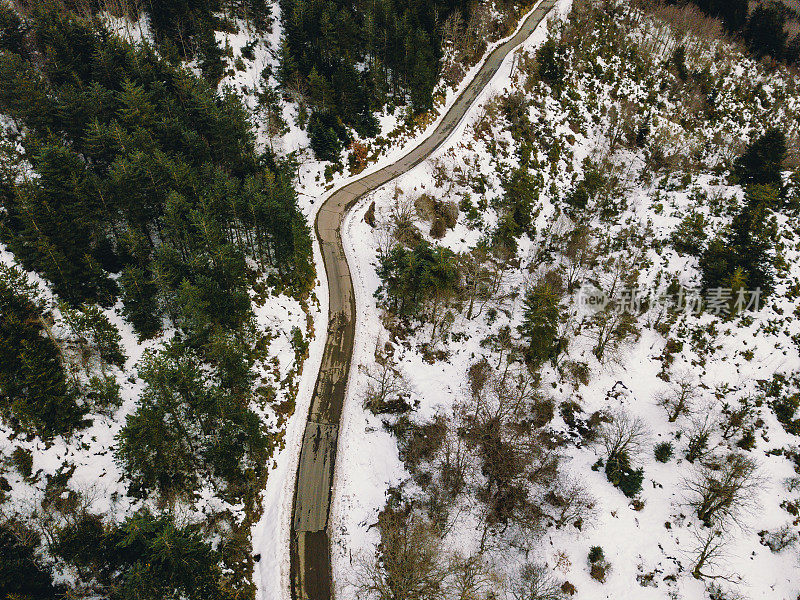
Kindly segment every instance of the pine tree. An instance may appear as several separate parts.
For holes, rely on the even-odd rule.
[[[0,314],[4,315],[0,323],[0,415],[17,429],[38,434],[46,438],[71,431],[82,423],[85,410],[78,406],[76,390],[70,386],[61,360],[59,348],[44,326],[41,315],[42,307],[35,304],[23,295],[7,279],[0,279]]]
[[[739,289],[746,287],[752,290],[760,289],[762,298],[767,296],[772,291],[774,275],[771,253],[776,238],[776,223],[770,212],[779,205],[779,195],[775,187],[755,185],[747,189],[745,203],[733,220],[730,230],[712,241],[701,257],[699,265],[703,275],[703,288],[708,289],[720,288]]]
[[[554,288],[546,282],[541,282],[528,290],[524,303],[523,321],[518,330],[525,343],[525,355],[528,362],[535,366],[540,365],[547,360],[554,358],[561,348],[561,341],[558,335],[559,323],[563,312],[560,306],[560,296]]]
[[[753,52],[760,56],[768,55],[779,60],[783,57],[787,39],[787,35],[785,31],[786,21],[786,8],[779,2],[759,3],[750,16],[743,32],[744,37]]]
[[[163,59],[149,46],[132,46],[106,31],[100,22],[90,22],[45,5],[25,18],[25,48],[36,49],[36,62],[26,55],[0,52],[0,109],[23,125],[23,144],[38,178],[9,177],[3,180],[0,237],[26,267],[42,274],[63,298],[77,306],[87,301],[111,305],[121,290],[125,313],[144,337],[159,331],[165,310],[182,319],[180,326],[195,332],[230,326],[234,319],[248,319],[249,312],[241,309],[250,282],[242,274],[245,254],[257,237],[258,251],[250,254],[264,267],[276,268],[286,285],[307,289],[310,245],[294,243],[306,228],[291,186],[292,177],[278,177],[275,158],[256,155],[255,140],[243,102],[230,90],[220,93],[190,72]],[[242,219],[242,190],[248,181],[249,195],[263,197],[273,209]],[[206,10],[208,2],[152,8],[168,14]],[[180,296],[204,298],[203,310],[182,310]],[[346,131],[335,116],[326,122],[339,142],[346,138]],[[122,273],[118,285],[108,273]],[[304,280],[292,282],[294,272]]]
[[[782,185],[782,166],[787,150],[785,133],[776,128],[770,128],[762,135],[751,143],[746,149],[742,156],[735,161],[733,171],[742,185],[756,184],[761,185],[771,185],[779,189]]]
[[[250,408],[249,396],[236,396],[237,389],[250,395],[251,381],[241,382],[241,376],[252,377],[249,367],[231,369],[234,353],[220,351],[219,344],[226,344],[224,336],[211,340],[217,360],[226,355],[228,367],[221,375],[218,369],[206,370],[195,353],[175,341],[162,352],[146,354],[138,372],[145,385],[136,411],[130,415],[119,435],[117,457],[131,483],[131,493],[143,496],[150,492],[156,492],[166,499],[185,496],[195,490],[201,477],[227,482],[229,492],[238,498],[251,493],[246,471],[256,476],[261,472],[271,448],[271,441],[262,430],[258,417]],[[230,378],[235,371],[243,375]]]
[[[736,266],[741,268],[747,275],[747,284],[753,289],[758,288],[767,296],[773,289],[774,269],[770,252],[774,245],[776,234],[776,223],[770,212],[778,207],[779,197],[777,190],[771,186],[754,185],[747,190],[745,204],[733,221],[730,243],[736,253]],[[726,287],[730,287],[729,281]]]
[[[337,132],[333,125],[336,118],[332,113],[322,112],[314,112],[309,119],[308,129],[311,147],[316,157],[321,160],[332,161],[338,160],[342,150],[343,145]]]
[[[700,8],[712,16],[721,18],[729,30],[733,32],[739,31],[746,24],[748,13],[748,0],[697,0],[697,3]]]
[[[17,598],[29,600],[55,600],[63,596],[65,590],[60,586],[55,585],[51,575],[40,564],[36,552],[39,537],[22,523],[10,520],[0,525],[0,594],[7,598]]]

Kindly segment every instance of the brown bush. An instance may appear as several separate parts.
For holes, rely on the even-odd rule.
[[[606,565],[599,563],[593,563],[590,570],[590,574],[592,578],[602,583],[605,583],[607,572]]]

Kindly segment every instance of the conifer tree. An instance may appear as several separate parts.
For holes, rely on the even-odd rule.
[[[780,2],[768,2],[766,3],[759,3],[750,16],[744,29],[743,36],[754,53],[759,56],[769,55],[779,60],[784,57],[784,52],[787,41],[787,35],[785,31],[786,21],[786,9]]]
[[[559,322],[563,311],[560,306],[560,298],[556,290],[548,282],[544,281],[532,287],[527,292],[524,303],[523,321],[518,329],[526,345],[524,352],[527,360],[534,366],[540,365],[547,360],[554,358],[560,349],[561,343],[558,337]]]
[[[742,156],[734,162],[734,172],[742,185],[756,184],[761,185],[771,185],[779,189],[782,185],[782,166],[787,150],[785,134],[778,128],[770,128],[748,146]]]

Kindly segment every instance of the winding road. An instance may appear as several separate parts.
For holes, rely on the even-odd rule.
[[[322,361],[312,398],[300,453],[292,515],[291,536],[291,592],[293,600],[330,600],[332,596],[332,581],[328,524],[339,426],[351,364],[355,329],[355,302],[352,281],[341,238],[341,223],[347,211],[360,198],[409,170],[424,160],[447,140],[477,97],[499,68],[506,56],[527,39],[554,6],[557,0],[542,0],[527,16],[515,35],[492,52],[429,137],[396,162],[346,185],[336,191],[324,202],[317,215],[315,229],[320,245],[329,288],[329,323]]]

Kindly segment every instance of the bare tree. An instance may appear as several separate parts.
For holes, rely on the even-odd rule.
[[[642,447],[649,437],[649,433],[645,423],[641,418],[633,416],[629,413],[624,411],[618,411],[611,416],[611,421],[605,424],[601,432],[599,442],[603,447],[607,461],[619,460],[623,455],[632,458],[639,453]]]
[[[493,273],[487,251],[480,247],[459,256],[459,265],[464,275],[464,287],[463,292],[468,300],[466,317],[467,321],[481,313],[485,302],[491,298],[492,294]],[[476,300],[483,301],[477,315],[473,315],[474,307]]]
[[[657,396],[657,402],[667,411],[669,422],[674,422],[682,415],[687,415],[692,413],[694,405],[698,396],[698,387],[695,382],[694,377],[688,372],[681,372],[672,378],[668,389]]]
[[[383,260],[388,256],[395,245],[392,220],[382,219],[377,225],[374,230],[374,237],[377,249],[378,259]]]
[[[718,566],[720,561],[724,558],[727,542],[724,531],[719,528],[692,528],[692,534],[694,542],[691,554],[693,563],[692,574],[696,579],[730,579],[724,575],[712,575],[707,570]]]
[[[474,453],[480,465],[483,481],[476,495],[486,504],[482,549],[491,527],[513,525],[537,528],[546,517],[530,493],[530,485],[549,487],[557,476],[560,457],[559,447],[543,428],[534,427],[530,419],[532,408],[542,401],[536,392],[534,379],[524,367],[512,368],[505,374],[491,371],[488,377],[473,388],[476,392],[471,403],[463,409],[461,430],[468,448]]]
[[[699,519],[709,526],[731,520],[736,521],[743,510],[754,505],[756,491],[763,481],[758,472],[758,467],[754,460],[741,453],[732,453],[723,459],[700,465],[694,478],[685,481],[684,485],[689,494],[688,503],[695,511]]]
[[[465,489],[468,478],[472,476],[472,458],[461,436],[453,435],[445,438],[441,448],[439,464],[439,479],[445,498],[453,501]]]
[[[686,457],[688,461],[693,463],[704,458],[710,453],[709,442],[710,438],[716,427],[716,420],[710,415],[706,413],[704,416],[693,419],[690,425],[684,432],[688,440],[687,445]]]
[[[389,352],[381,349],[379,344],[375,354],[375,363],[368,366],[360,365],[360,370],[366,378],[367,382],[363,397],[363,406],[375,414],[397,412],[402,412],[408,409],[406,398],[410,390],[409,384],[397,368],[395,362]]]
[[[489,592],[496,584],[496,578],[483,558],[479,555],[464,557],[457,554],[452,559],[450,568],[453,580],[451,586],[453,600],[481,600],[488,597]]]
[[[639,329],[636,325],[636,317],[629,313],[618,310],[611,305],[596,313],[589,319],[590,335],[596,341],[592,353],[602,362],[608,350],[617,350],[625,340],[631,337],[638,337]]]
[[[595,515],[595,500],[578,480],[562,475],[550,491],[545,494],[543,499],[551,508],[549,515],[557,529],[567,524],[590,520]]]
[[[597,253],[590,229],[587,225],[580,225],[566,235],[566,244],[563,254],[564,258],[561,267],[564,277],[565,288],[570,292],[574,291],[575,287],[586,275],[597,259]]]
[[[517,575],[511,581],[509,598],[513,600],[561,600],[564,596],[560,584],[550,572],[546,566],[540,564],[528,563],[522,567]]]
[[[361,560],[355,570],[353,586],[359,598],[374,598],[378,600],[442,600],[449,571],[449,566],[439,547],[439,541],[429,524],[408,509],[396,510],[387,507],[380,515],[379,524],[381,531],[381,550],[374,559]]]
[[[395,201],[391,209],[391,221],[393,225],[393,235],[396,241],[402,244],[408,245],[412,244],[419,239],[420,235],[419,230],[416,224],[416,209],[413,200],[402,196],[400,191],[396,189],[395,196]]]

